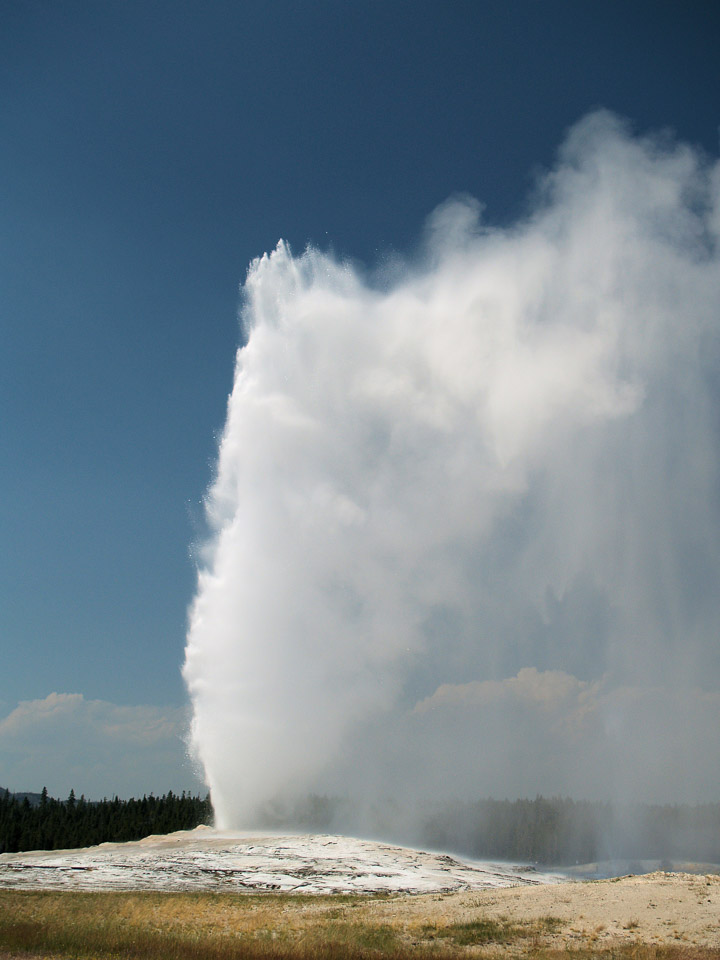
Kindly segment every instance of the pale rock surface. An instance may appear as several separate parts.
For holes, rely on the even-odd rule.
[[[562,876],[535,872],[532,867],[464,861],[445,854],[425,852],[378,842],[331,835],[271,835],[260,833],[220,833],[204,826],[163,836],[151,836],[140,841],[61,851],[42,851],[0,855],[0,887],[95,889],[297,891],[312,893],[349,892],[394,892],[425,893],[560,882]]]

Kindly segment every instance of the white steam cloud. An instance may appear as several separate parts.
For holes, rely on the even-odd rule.
[[[296,259],[284,243],[252,264],[245,285],[245,330],[207,510],[212,532],[191,613],[184,673],[194,708],[193,743],[205,770],[220,827],[246,825],[265,801],[327,789],[368,799],[561,793],[646,799],[708,799],[720,790],[720,643],[720,482],[720,255],[720,166],[666,137],[636,139],[616,116],[599,111],[573,127],[529,217],[507,229],[487,227],[473,199],[452,199],[431,216],[422,261],[397,270],[390,281],[369,283],[351,266],[312,248]],[[667,776],[668,763],[683,775],[674,782]]]

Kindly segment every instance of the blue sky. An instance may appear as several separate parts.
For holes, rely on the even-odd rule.
[[[678,137],[717,155],[720,117],[720,15],[708,3],[434,2],[114,2],[9,2],[2,4],[0,88],[2,219],[0,270],[1,537],[0,620],[0,786],[56,792],[129,793],[195,785],[178,741],[187,700],[180,671],[195,574],[191,545],[203,532],[202,501],[212,470],[239,338],[238,291],[249,262],[284,238],[299,252],[309,241],[372,268],[414,249],[430,211],[452,194],[467,193],[482,201],[488,221],[502,225],[523,214],[538,173],[549,166],[568,128],[592,108],[605,107],[629,119],[638,131],[670,127]],[[47,729],[64,717],[73,733],[50,749]],[[143,744],[128,769],[112,759],[132,753],[132,744]],[[97,731],[115,730],[112,748]]]

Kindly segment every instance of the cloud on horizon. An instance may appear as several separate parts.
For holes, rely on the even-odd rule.
[[[560,794],[579,798],[666,803],[711,799],[720,793],[720,767],[715,763],[717,731],[720,727],[720,692],[687,686],[614,685],[609,676],[589,683],[559,670],[541,671],[529,666],[510,679],[444,684],[395,722],[404,732],[397,743],[390,736],[371,761],[376,770],[382,770],[389,796],[400,787],[415,798],[466,797],[494,794],[493,784],[502,784],[503,795],[513,797]],[[375,743],[384,743],[378,732]]]
[[[22,701],[0,720],[0,756],[1,786],[16,791],[39,791],[45,785],[51,795],[64,799],[72,789],[92,800],[116,794],[122,798],[153,792],[158,795],[169,790],[199,790],[203,787],[187,757],[185,742],[188,726],[186,709],[146,705],[123,706],[100,700],[87,700],[80,694],[52,693],[43,699]]]

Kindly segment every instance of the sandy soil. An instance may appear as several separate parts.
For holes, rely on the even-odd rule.
[[[589,941],[603,947],[617,941],[663,944],[671,943],[720,948],[720,875],[669,874],[658,872],[646,876],[631,876],[610,880],[574,881],[557,885],[524,886],[452,894],[433,897],[426,896],[374,903],[372,909],[378,920],[384,917],[389,921],[400,913],[407,923],[413,923],[415,919],[442,924],[470,921],[481,916],[525,921],[556,916],[561,922],[556,933],[544,940],[557,946],[577,947]]]

